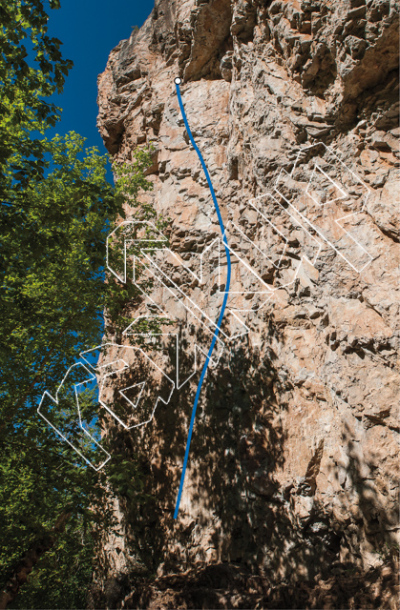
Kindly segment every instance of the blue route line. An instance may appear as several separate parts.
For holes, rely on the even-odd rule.
[[[212,197],[217,215],[221,231],[227,258],[227,264],[228,268],[224,299],[214,335],[203,368],[197,389],[192,412],[183,465],[179,489],[174,514],[174,519],[177,519],[184,483],[192,435],[197,407],[204,379],[217,339],[224,316],[229,293],[231,277],[231,262],[229,250],[222,218],[209,173],[201,153],[193,137],[186,115],[180,91],[180,79],[175,79],[176,89],[177,95],[182,116],[190,141],[198,156],[205,174]]]

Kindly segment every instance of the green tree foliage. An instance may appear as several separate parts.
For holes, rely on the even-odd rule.
[[[102,157],[94,150],[90,150],[83,159],[78,159],[83,147],[83,139],[74,133],[62,138],[58,136],[47,143],[49,175],[41,182],[31,181],[25,190],[23,202],[1,205],[0,230],[1,282],[0,305],[3,313],[2,326],[3,343],[0,352],[0,364],[3,374],[0,387],[5,420],[11,421],[14,415],[22,416],[21,408],[30,410],[46,387],[54,387],[60,377],[60,373],[71,365],[79,352],[79,348],[94,347],[101,336],[102,320],[100,314],[104,306],[105,292],[103,273],[107,222],[114,220],[117,214],[122,212],[120,199],[106,179],[106,157]]]
[[[18,608],[22,610],[29,608],[37,608],[53,610],[59,608],[85,608],[87,589],[91,579],[94,541],[90,531],[85,529],[82,518],[77,517],[70,521],[64,534],[58,538],[54,546],[43,556],[37,569],[32,572],[28,582],[21,590],[9,608]]]
[[[150,152],[137,152],[137,164],[129,180],[127,172],[114,189],[106,180],[106,159],[91,149],[80,159],[84,141],[74,133],[63,138],[57,137],[46,144],[49,156],[47,177],[40,182],[32,181],[26,189],[24,203],[1,206],[1,281],[0,306],[2,311],[0,361],[1,374],[0,387],[1,404],[0,409],[0,520],[2,524],[0,554],[0,586],[5,584],[20,557],[48,532],[62,511],[70,511],[72,516],[53,553],[58,552],[58,563],[43,558],[44,573],[35,576],[21,599],[25,600],[32,593],[28,607],[80,607],[84,604],[85,588],[80,587],[79,605],[75,586],[78,575],[67,571],[67,566],[74,562],[82,566],[79,579],[90,575],[89,559],[95,538],[93,530],[96,515],[99,530],[112,526],[112,520],[102,499],[107,484],[104,473],[96,473],[81,462],[70,447],[62,443],[36,414],[38,402],[45,389],[54,393],[67,369],[76,361],[80,350],[94,347],[101,343],[103,306],[107,305],[117,324],[121,298],[129,301],[135,294],[132,284],[124,294],[113,277],[104,283],[105,240],[110,223],[123,213],[122,204],[128,190],[134,194],[147,185],[142,171],[149,163]],[[133,493],[141,482],[116,469],[113,463],[110,483],[118,492]],[[72,426],[76,430],[78,422],[75,402],[70,402],[56,412],[57,428]],[[96,399],[87,400],[85,418],[89,422],[99,415]],[[150,210],[131,200],[130,206],[137,205],[139,218],[149,218]],[[57,589],[62,573],[71,575],[63,580],[63,589]],[[88,539],[81,536],[83,531],[89,532]]]
[[[124,218],[124,201],[129,203],[131,213],[139,219],[155,219],[153,207],[139,203],[139,192],[152,188],[144,173],[151,162],[151,150],[136,151],[133,165],[115,167],[116,186],[109,185],[106,178],[107,157],[94,149],[84,150],[84,139],[75,133],[48,139],[44,136],[47,128],[56,124],[60,112],[48,99],[56,91],[61,92],[65,77],[72,64],[61,56],[60,41],[47,37],[47,14],[42,0],[0,0],[0,333],[0,590],[12,581],[15,585],[12,595],[6,595],[15,608],[84,608],[94,546],[105,528],[113,526],[112,514],[105,499],[111,488],[131,498],[143,488],[136,465],[116,459],[107,475],[89,468],[37,415],[36,410],[44,390],[54,393],[67,370],[78,359],[79,351],[99,345],[103,331],[102,312],[105,307],[118,328],[118,317],[136,293],[133,285],[124,290],[112,276],[104,282],[105,246],[107,233],[118,218]],[[72,435],[78,426],[76,409],[66,395],[53,414],[56,422]],[[96,395],[88,391],[80,396],[84,419],[99,430],[103,421],[99,417]],[[14,595],[22,583],[20,566],[30,563],[34,569],[18,596]],[[54,535],[60,517],[65,523],[65,528]],[[58,8],[59,0],[50,0],[50,8]]]
[[[43,157],[45,145],[37,138],[32,140],[31,133],[35,129],[43,133],[50,126],[55,126],[61,111],[48,99],[53,93],[62,91],[65,79],[73,63],[62,58],[60,41],[47,35],[48,16],[41,0],[0,0],[0,114],[1,118],[0,131],[0,199],[4,200],[10,193],[6,191],[12,181],[13,187],[12,200],[20,199],[32,177],[42,177],[44,173]],[[59,0],[50,0],[50,8],[59,8]]]

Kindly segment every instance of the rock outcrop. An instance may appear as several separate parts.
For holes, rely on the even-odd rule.
[[[226,258],[219,244],[219,227],[204,174],[184,128],[173,79],[180,75],[183,100],[193,133],[208,166],[226,227],[233,267],[229,313],[219,363],[208,372],[197,416],[180,514],[175,522],[173,514],[199,369],[166,404],[160,403],[150,424],[118,434],[118,451],[136,463],[143,485],[136,498],[115,497],[120,530],[99,549],[92,599],[94,608],[398,608],[398,509],[399,467],[398,358],[399,304],[398,285],[399,239],[397,207],[400,196],[399,167],[399,4],[394,0],[158,0],[146,24],[112,51],[105,71],[99,78],[99,128],[108,151],[118,160],[131,161],[134,148],[153,142],[154,162],[148,174],[155,188],[144,196],[169,223],[166,232],[174,255],[161,262],[174,284],[155,287],[151,298],[177,322],[185,381],[194,371],[195,343],[206,349],[213,335],[202,322],[218,319],[226,278]],[[173,334],[163,365],[168,376],[174,374]],[[145,299],[130,310],[131,320],[150,311]],[[182,309],[181,289],[193,305]],[[108,399],[113,401],[113,387],[108,388]],[[198,306],[204,318],[193,316]]]

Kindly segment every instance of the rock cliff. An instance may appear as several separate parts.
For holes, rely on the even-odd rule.
[[[399,4],[391,0],[156,0],[154,10],[142,28],[112,50],[105,72],[99,77],[99,128],[107,149],[118,160],[130,161],[136,147],[153,142],[155,149],[148,175],[155,188],[144,196],[168,222],[169,253],[161,257],[149,301],[144,298],[128,307],[131,319],[163,310],[174,322],[162,350],[153,356],[163,373],[147,373],[146,382],[162,395],[165,378],[174,379],[178,349],[181,387],[159,403],[150,424],[116,433],[116,451],[135,463],[143,485],[136,498],[113,497],[120,528],[99,548],[91,605],[99,608],[398,608],[398,487],[399,465],[398,363],[399,163]],[[207,183],[181,117],[173,80],[182,77],[182,95],[190,126],[210,172],[226,228],[232,259],[232,279],[226,323],[214,366],[208,371],[195,426],[179,519],[173,517],[191,411],[200,369],[224,295],[227,261],[219,239],[220,231]],[[126,334],[116,342],[129,344],[133,336]],[[111,384],[106,391],[111,402],[116,391]]]

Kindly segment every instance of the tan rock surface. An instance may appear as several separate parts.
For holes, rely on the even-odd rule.
[[[169,405],[159,405],[153,423],[124,435],[125,453],[141,465],[147,495],[136,501],[118,498],[123,544],[117,561],[111,539],[103,542],[92,600],[112,608],[233,608],[397,608],[399,439],[398,346],[399,324],[399,166],[398,3],[393,0],[320,0],[156,0],[156,7],[142,29],[112,51],[105,71],[99,78],[99,128],[108,149],[119,160],[130,160],[133,148],[152,141],[156,149],[150,175],[155,189],[147,196],[159,213],[171,219],[168,230],[171,248],[181,259],[162,261],[171,277],[215,321],[223,298],[218,289],[225,281],[225,265],[219,279],[213,243],[220,233],[205,177],[184,129],[173,78],[182,76],[182,95],[192,131],[209,169],[234,253],[230,307],[248,325],[249,333],[224,352],[218,366],[208,373],[197,417],[179,520],[172,520],[197,376],[174,395]],[[155,288],[153,298],[181,320],[189,377],[195,341],[208,348],[212,334],[200,338],[200,325],[165,288]],[[203,253],[203,281],[192,280],[182,263],[198,274]],[[132,318],[147,311],[144,305],[131,312]],[[174,368],[170,360],[163,361],[169,372]],[[232,314],[227,324],[235,332]]]

